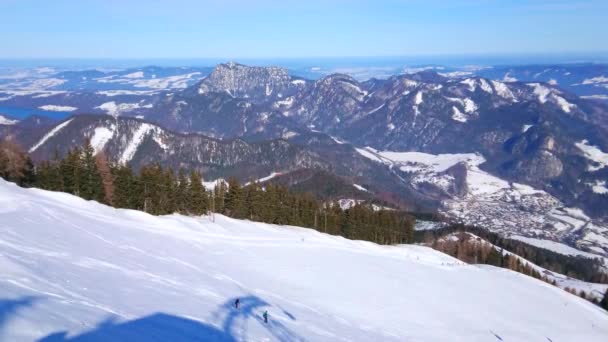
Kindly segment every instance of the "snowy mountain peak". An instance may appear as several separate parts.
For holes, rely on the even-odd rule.
[[[248,66],[232,62],[217,65],[212,72],[198,84],[198,94],[205,94],[211,92],[225,92],[234,97],[241,98],[246,98],[256,101],[267,101],[268,97],[275,98],[280,94],[287,94],[296,84],[291,83],[292,79],[289,75],[286,69],[278,67],[268,67]]]

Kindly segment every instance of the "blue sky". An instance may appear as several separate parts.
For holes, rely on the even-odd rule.
[[[250,58],[295,57],[385,56],[484,54],[534,54],[608,52],[608,0],[529,0],[377,0],[373,1],[353,0],[295,0],[234,0],[214,1],[192,0],[72,0],[0,0],[0,58]]]

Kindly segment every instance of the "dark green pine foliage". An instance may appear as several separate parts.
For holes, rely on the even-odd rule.
[[[205,189],[202,184],[202,178],[199,172],[195,171],[191,171],[190,178],[188,190],[189,206],[189,212],[194,215],[201,215],[207,213],[207,195]]]
[[[224,213],[225,203],[226,189],[227,187],[225,181],[219,181],[214,188],[212,197],[213,197],[210,209],[217,213]]]
[[[189,213],[189,181],[186,172],[183,168],[180,168],[177,178],[177,185],[175,190],[176,192],[175,196],[176,200],[176,207],[177,211],[183,214]]]
[[[81,193],[82,173],[81,151],[79,148],[75,148],[67,153],[66,157],[62,159],[59,166],[59,170],[62,181],[62,190],[80,197]]]
[[[81,197],[88,200],[95,200],[99,202],[103,201],[105,197],[105,193],[102,179],[97,166],[95,158],[95,153],[93,148],[91,145],[89,139],[85,143],[81,158],[80,194]]]
[[[226,194],[225,201],[224,213],[231,217],[240,218],[244,218],[246,215],[244,200],[240,183],[236,178],[232,177],[228,180],[228,189]]]
[[[111,168],[115,189],[113,195],[113,205],[119,208],[136,209],[142,209],[138,204],[139,200],[136,198],[137,182],[131,168],[122,165]]]

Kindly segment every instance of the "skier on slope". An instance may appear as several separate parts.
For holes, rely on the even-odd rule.
[[[239,307],[240,302],[240,298],[237,298],[234,303],[236,309],[240,308]]]
[[[264,322],[267,323],[268,323],[268,311],[265,311],[263,314]]]

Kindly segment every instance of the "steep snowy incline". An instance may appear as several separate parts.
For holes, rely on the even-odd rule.
[[[155,217],[136,211],[115,209],[64,194],[32,189],[26,190],[0,179],[0,341],[151,341],[500,341],[604,341],[608,333],[608,313],[586,301],[540,281],[503,269],[466,265],[441,253],[419,246],[382,246],[325,235],[308,229],[239,221],[217,215],[214,222],[210,217],[186,217],[178,215]],[[270,323],[264,324],[260,318],[265,309],[269,311]],[[233,309],[232,302],[241,297],[241,309]]]

